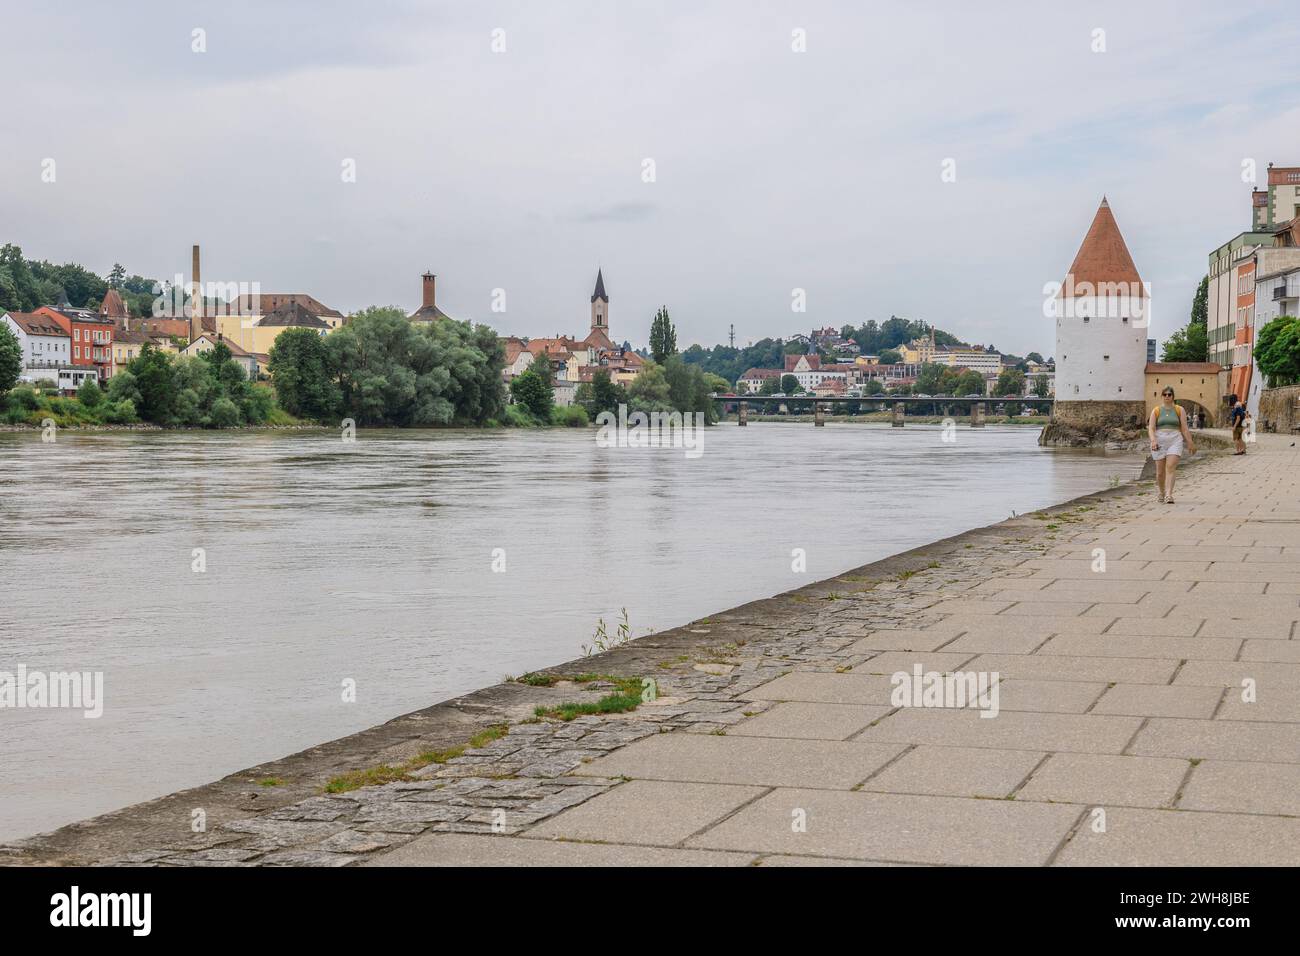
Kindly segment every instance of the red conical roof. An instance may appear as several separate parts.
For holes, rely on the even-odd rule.
[[[1141,288],[1141,279],[1107,201],[1104,197],[1100,206],[1067,275],[1063,295],[1097,295],[1098,285],[1111,283],[1126,283],[1136,290]],[[1088,286],[1080,287],[1084,283],[1091,284],[1091,291]]]

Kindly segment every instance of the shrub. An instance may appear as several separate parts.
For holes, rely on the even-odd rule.
[[[568,427],[585,427],[590,423],[585,409],[581,406],[574,405],[572,406],[556,406],[552,408],[551,417],[551,424]]]
[[[104,393],[96,382],[92,379],[86,379],[78,389],[77,396],[82,405],[92,409],[99,405],[104,397]]]

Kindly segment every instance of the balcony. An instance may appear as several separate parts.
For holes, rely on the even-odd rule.
[[[1287,286],[1283,284],[1274,287],[1272,297],[1273,301],[1281,300],[1289,297],[1287,294]]]

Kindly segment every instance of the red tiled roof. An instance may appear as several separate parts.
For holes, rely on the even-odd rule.
[[[779,377],[783,374],[781,369],[755,368],[751,368],[741,375],[739,379],[763,379]]]
[[[11,318],[28,334],[50,336],[67,336],[71,333],[66,332],[63,327],[44,314],[16,312],[1,313],[6,314]]]
[[[103,299],[99,311],[101,315],[111,318],[124,318],[129,317],[129,311],[121,296],[115,288],[109,287]]]
[[[1134,288],[1141,288],[1141,280],[1107,200],[1104,198],[1067,274],[1066,287],[1062,294],[1070,294],[1072,283],[1074,296],[1097,294],[1096,286],[1106,283],[1125,283]],[[1077,288],[1083,283],[1091,283],[1092,291]]]

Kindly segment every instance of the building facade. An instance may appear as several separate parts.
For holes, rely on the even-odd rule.
[[[71,364],[83,370],[94,370],[99,381],[107,381],[113,373],[112,349],[115,327],[114,322],[91,311],[84,309],[41,306],[33,313],[54,321],[70,336],[72,349]]]

